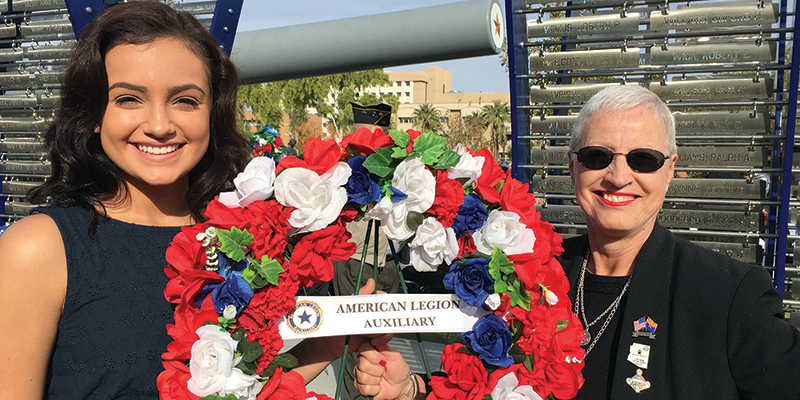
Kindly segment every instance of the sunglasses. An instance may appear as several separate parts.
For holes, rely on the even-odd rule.
[[[616,155],[624,155],[628,165],[632,170],[642,173],[648,173],[656,171],[661,168],[669,157],[656,150],[643,148],[631,150],[629,153],[615,153],[611,150],[607,148],[599,146],[588,146],[580,149],[576,152],[577,158],[580,164],[589,169],[594,170],[600,170],[609,166]]]

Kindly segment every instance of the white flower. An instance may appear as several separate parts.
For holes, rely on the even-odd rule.
[[[441,263],[451,263],[458,253],[458,245],[453,228],[446,228],[433,217],[427,217],[418,228],[415,237],[409,245],[409,255],[411,264],[417,271],[424,272],[434,272]]]
[[[273,185],[275,181],[275,162],[271,159],[267,157],[257,157],[250,161],[243,172],[239,173],[234,180],[236,191],[220,193],[219,201],[230,208],[241,207],[245,207],[255,201],[261,200],[265,200],[273,194]]]
[[[558,298],[556,294],[550,290],[545,286],[541,284],[540,283],[540,288],[542,292],[545,297],[545,299],[550,306],[553,306],[557,304],[558,300]]]
[[[237,314],[236,306],[229,304],[224,309],[223,314],[223,318],[230,320],[235,318]]]
[[[514,212],[493,210],[489,214],[487,220],[482,228],[474,233],[473,236],[477,250],[482,253],[490,255],[492,254],[494,246],[496,246],[508,255],[523,254],[532,252],[534,247],[535,237],[533,231],[520,222],[518,215]]]
[[[339,215],[347,200],[347,192],[343,186],[347,181],[351,173],[350,167],[345,162],[338,162],[335,166],[321,176],[310,170],[303,168],[289,168],[279,174],[275,182],[275,197],[283,206],[291,206],[296,208],[291,214],[289,221],[292,226],[298,229],[300,233],[314,231],[324,228],[334,221]]]
[[[492,400],[543,400],[533,389],[531,385],[526,385],[516,386],[519,384],[518,380],[513,372],[510,372],[498,380],[497,384],[491,394]]]
[[[239,369],[233,367],[240,361],[240,357],[234,358],[235,352],[238,342],[232,339],[229,333],[220,330],[219,326],[213,325],[207,325],[197,329],[199,340],[194,343],[191,350],[190,369],[191,377],[187,384],[188,389],[194,394],[200,397],[211,395],[221,395],[234,394],[239,400],[254,399],[263,386],[254,376],[246,375]]]
[[[435,195],[435,179],[431,172],[427,170],[425,166],[418,157],[404,159],[395,170],[392,181],[392,186],[409,196],[404,200],[393,203],[384,198],[374,208],[367,213],[368,218],[380,220],[382,230],[390,240],[402,241],[412,236],[414,232],[407,227],[406,220],[409,212],[416,212],[421,213],[429,209],[433,203]]]
[[[483,165],[485,161],[485,157],[481,156],[473,156],[468,152],[463,144],[458,144],[453,150],[461,156],[459,162],[454,166],[448,169],[448,178],[452,179],[465,178],[469,179],[464,185],[465,187],[479,178],[481,174]]]
[[[485,302],[486,306],[488,306],[491,310],[495,310],[499,307],[501,303],[501,299],[499,295],[495,293],[489,295]]]

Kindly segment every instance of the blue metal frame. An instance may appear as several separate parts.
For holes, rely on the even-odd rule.
[[[217,0],[211,24],[210,31],[217,40],[220,46],[225,53],[230,56],[231,50],[233,46],[235,36],[242,9],[243,0]]]
[[[81,33],[88,23],[105,10],[106,6],[111,6],[117,4],[116,0],[111,1],[97,0],[64,0],[69,13],[70,19],[76,38],[79,38]]]
[[[528,174],[519,166],[530,163],[530,147],[527,141],[523,142],[518,137],[528,135],[530,128],[528,121],[530,112],[527,108],[520,108],[529,105],[529,84],[527,80],[518,76],[528,75],[528,60],[526,48],[522,45],[527,39],[525,15],[516,11],[523,9],[525,4],[524,0],[506,0],[505,7],[507,26],[507,46],[511,110],[512,142],[512,162],[511,169],[513,177],[523,182],[528,183]]]

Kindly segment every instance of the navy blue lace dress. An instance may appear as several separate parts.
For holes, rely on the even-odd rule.
[[[95,232],[90,236],[87,231],[91,220],[90,212],[77,207],[43,207],[36,210],[48,215],[56,222],[64,242],[68,272],[68,282],[63,313],[58,325],[58,333],[48,372],[45,399],[158,399],[156,379],[162,369],[160,357],[170,340],[164,325],[172,322],[172,306],[165,299],[163,293],[167,280],[163,271],[165,264],[165,250],[181,228],[143,226],[100,217]]]

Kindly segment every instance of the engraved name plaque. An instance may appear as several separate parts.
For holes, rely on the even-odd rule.
[[[24,94],[18,95],[5,94],[0,96],[0,108],[8,109],[11,108],[31,108],[35,107],[39,104],[35,95],[29,96]]]
[[[19,28],[21,34],[25,36],[42,35],[50,35],[68,33],[73,33],[73,29],[69,20],[50,20],[46,21],[37,21],[21,24]]]
[[[669,81],[665,84],[652,83],[649,89],[664,100],[690,99],[709,101],[718,100],[743,100],[766,99],[771,98],[771,79],[762,78],[755,82],[750,78],[737,78],[733,79],[714,79]]]
[[[17,72],[7,72],[5,73],[0,73],[0,85],[28,85],[30,82],[30,75],[26,72],[21,74]]]
[[[13,7],[14,11],[28,11],[43,10],[62,9],[66,8],[65,0],[13,0]]]
[[[669,228],[695,228],[703,230],[721,230],[742,231],[747,232],[760,230],[759,222],[762,218],[759,212],[749,212],[695,210],[663,209],[658,216],[658,222],[662,225]],[[541,213],[542,219],[554,223],[570,223],[581,224],[585,223],[585,215],[580,207],[576,205],[548,205],[545,209],[537,205],[537,210]]]
[[[43,174],[49,174],[51,171],[51,163],[48,161],[2,161],[0,164],[0,172],[11,173]]]
[[[42,71],[34,73],[34,79],[37,83],[44,84],[60,84],[63,73],[59,71]]]
[[[530,71],[538,71],[576,70],[587,69],[602,69],[631,68],[638,67],[639,63],[639,48],[628,48],[626,52],[623,52],[619,49],[612,49],[545,53],[540,57],[537,52],[530,56]]]
[[[776,48],[776,42],[768,42],[759,46],[754,43],[719,43],[692,45],[676,45],[670,46],[665,50],[659,46],[654,46],[651,50],[649,63],[653,65],[707,64],[712,63],[768,62],[775,60]]]
[[[44,118],[35,119],[31,118],[0,118],[0,130],[19,131],[41,131],[47,128],[47,124]]]
[[[531,125],[530,132],[537,133],[558,133],[562,134],[566,133],[570,133],[577,116],[572,115],[570,116],[548,116],[543,120],[538,117],[531,117]]]
[[[67,59],[74,48],[74,44],[64,44],[66,45],[50,46],[41,46],[33,48],[29,48],[27,51],[27,57],[32,60]]]
[[[531,148],[531,162],[537,164],[567,164],[569,161],[568,152],[569,148],[566,146],[553,146],[543,149],[539,146]]]
[[[216,4],[216,0],[210,1],[187,2],[174,4],[173,6],[174,10],[188,12],[194,14],[213,14]]]
[[[10,62],[21,61],[24,56],[24,52],[20,49],[0,49],[0,62]]]
[[[606,84],[586,84],[564,85],[555,85],[543,88],[537,86],[530,88],[530,99],[532,103],[558,103],[577,102],[582,103],[586,101],[599,91],[607,87],[620,85],[613,83]]]
[[[751,245],[745,246],[741,243],[708,242],[702,241],[693,241],[693,243],[728,256],[742,262],[751,263],[760,263],[761,255],[760,247],[756,245]]]
[[[36,205],[30,203],[24,202],[10,202],[6,201],[5,204],[5,210],[7,213],[21,215],[26,215],[30,213]]]
[[[767,155],[766,148],[761,147],[752,149],[747,147],[679,147],[677,166],[704,166],[727,167],[741,166],[752,167],[762,167],[766,165]]]
[[[56,95],[40,95],[40,105],[44,108],[57,108],[61,106],[61,100],[60,96]]]
[[[554,18],[541,21],[532,20],[527,23],[527,33],[529,38],[570,36],[579,35],[606,34],[624,34],[637,32],[639,27],[639,19],[637,14],[631,14],[623,18],[618,12],[617,14],[601,15],[591,15],[579,17],[563,18]]]
[[[0,38],[11,38],[16,37],[17,32],[17,28],[15,24],[6,25],[4,24],[0,24]]]
[[[745,199],[752,200],[761,199],[761,194],[765,191],[766,182],[759,180],[731,179],[687,178],[674,178],[671,183],[667,192],[666,197],[692,198],[737,199]],[[558,176],[550,175],[544,178],[540,175],[534,175],[531,187],[534,192],[541,193],[574,194],[573,182],[569,176]]]
[[[754,118],[750,112],[734,112],[717,111],[713,112],[696,112],[690,113],[678,112],[674,112],[677,133],[713,134],[750,133],[758,133],[763,134],[768,131],[768,119],[766,114],[762,112],[756,114]]]
[[[778,4],[767,3],[762,9],[756,2],[742,2],[741,5],[731,5],[712,7],[692,7],[670,11],[665,15],[658,11],[650,12],[650,29],[654,31],[679,30],[687,29],[706,30],[717,28],[751,26],[768,26],[778,21]]]
[[[33,188],[40,185],[42,182],[15,181],[4,181],[2,184],[3,192],[11,194],[20,194],[22,195],[27,194],[28,191]]]
[[[0,140],[0,151],[15,153],[37,153],[46,151],[46,146],[43,142],[35,138],[17,138],[13,139],[4,139]]]

